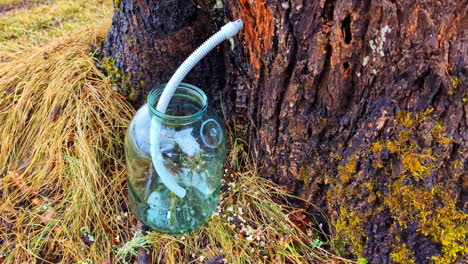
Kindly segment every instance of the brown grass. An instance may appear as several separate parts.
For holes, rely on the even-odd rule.
[[[0,128],[0,187],[1,251],[11,263],[30,263],[37,258],[54,262],[60,259],[65,263],[90,257],[99,258],[110,254],[113,234],[118,234],[125,240],[125,227],[115,218],[122,213],[119,204],[125,197],[123,185],[125,179],[121,138],[133,111],[126,101],[111,89],[109,82],[94,65],[88,43],[104,35],[106,27],[98,30],[87,28],[71,37],[63,37],[40,49],[23,55],[19,59],[0,65],[0,120],[2,124]],[[83,242],[84,229],[89,229],[96,241],[87,247]]]

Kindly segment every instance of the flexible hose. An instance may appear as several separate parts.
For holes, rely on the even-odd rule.
[[[161,95],[156,108],[160,113],[165,113],[172,97],[179,85],[192,68],[205,56],[218,45],[226,39],[230,38],[239,32],[243,25],[242,21],[240,19],[230,22],[225,25],[215,34],[207,40],[188,57],[177,70],[166,85]],[[153,164],[157,173],[163,184],[177,196],[181,198],[185,197],[186,193],[185,189],[178,185],[171,173],[164,167],[162,155],[160,148],[160,134],[162,126],[162,122],[153,116],[150,131],[150,150]]]

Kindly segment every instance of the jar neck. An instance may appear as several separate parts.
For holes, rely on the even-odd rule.
[[[167,124],[177,125],[188,124],[201,119],[205,115],[208,105],[206,94],[202,90],[195,86],[185,83],[181,83],[175,92],[168,106],[166,113],[162,113],[156,109],[159,99],[166,85],[166,84],[159,85],[151,90],[147,100],[151,115],[160,121]]]

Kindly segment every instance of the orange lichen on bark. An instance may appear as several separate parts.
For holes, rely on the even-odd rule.
[[[254,1],[250,0],[240,0],[241,9],[239,14],[244,23],[244,33],[251,64],[256,70],[260,69],[260,62],[262,54],[270,48],[271,48],[274,28],[273,17],[270,9],[266,5],[266,0],[258,0]]]

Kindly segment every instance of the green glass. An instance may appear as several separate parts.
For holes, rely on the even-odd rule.
[[[226,153],[226,139],[223,122],[208,106],[207,98],[203,91],[192,85],[181,83],[173,96],[165,114],[156,110],[157,103],[165,85],[158,86],[149,93],[147,103],[140,108],[133,118],[127,131],[125,146],[128,180],[128,190],[131,209],[143,223],[158,232],[169,234],[180,234],[192,231],[204,224],[216,209],[218,203]],[[159,147],[162,153],[164,165],[179,185],[187,191],[185,197],[179,198],[162,183],[152,164],[150,152],[150,131],[152,118],[157,118],[162,124]]]

